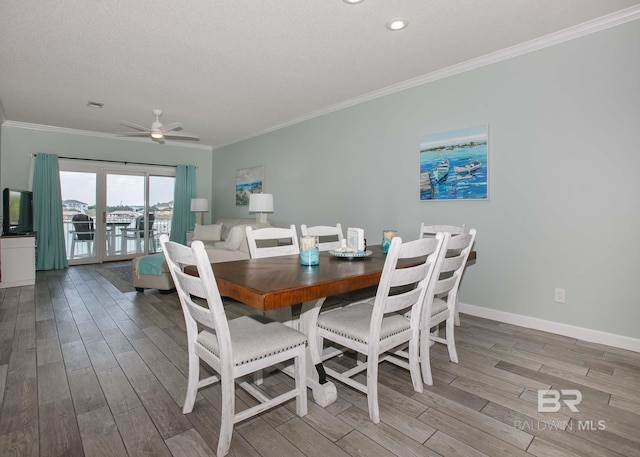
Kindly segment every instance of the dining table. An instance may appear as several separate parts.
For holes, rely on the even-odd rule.
[[[369,255],[361,257],[337,257],[326,251],[320,253],[319,265],[310,266],[300,265],[300,255],[290,255],[214,263],[212,267],[221,297],[228,297],[250,306],[261,312],[266,312],[302,304],[298,329],[308,337],[307,355],[307,384],[312,391],[315,402],[324,407],[334,402],[337,398],[337,392],[334,384],[326,379],[321,358],[322,348],[318,347],[316,332],[316,322],[322,306],[327,297],[348,293],[375,286],[379,283],[386,256],[382,251],[382,245],[368,246]],[[197,275],[196,266],[186,266],[184,272]],[[474,261],[476,257],[475,251],[471,251],[468,262]],[[411,260],[401,260],[398,265],[411,264]]]

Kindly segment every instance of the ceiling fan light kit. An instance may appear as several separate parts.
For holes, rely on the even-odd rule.
[[[166,137],[171,137],[194,140],[199,140],[199,135],[194,133],[186,132],[182,131],[183,124],[178,122],[164,125],[160,122],[159,118],[162,114],[162,110],[158,109],[153,109],[152,113],[155,117],[155,121],[153,121],[150,128],[144,127],[137,124],[126,121],[120,121],[121,125],[123,125],[138,130],[134,132],[120,132],[119,135],[128,136],[144,136],[149,135],[154,140],[162,140]]]

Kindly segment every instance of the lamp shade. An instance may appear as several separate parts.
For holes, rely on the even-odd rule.
[[[250,195],[249,204],[249,212],[270,213],[274,211],[273,196],[272,194],[256,193]]]
[[[190,208],[192,212],[205,212],[209,211],[209,204],[208,199],[202,198],[193,198],[195,199],[191,199],[191,204]]]

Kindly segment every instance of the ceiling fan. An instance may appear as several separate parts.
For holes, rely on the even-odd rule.
[[[158,109],[155,109],[151,111],[155,117],[155,121],[153,121],[150,128],[145,127],[126,121],[120,121],[120,124],[137,130],[136,132],[119,132],[118,135],[129,136],[143,136],[150,135],[154,141],[163,142],[164,138],[181,138],[186,139],[199,140],[200,138],[198,134],[181,131],[183,124],[179,122],[163,125],[158,118],[162,115],[162,110]]]

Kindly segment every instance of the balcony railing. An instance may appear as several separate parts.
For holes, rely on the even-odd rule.
[[[148,238],[148,245],[149,253],[162,252],[158,237],[162,234],[169,234],[171,227],[171,219],[156,216],[151,229],[143,231],[135,229],[135,218],[127,217],[107,217],[106,248],[107,256],[134,255],[145,255],[145,242]],[[63,222],[66,251],[68,260],[74,259],[95,257],[95,239],[84,240],[80,238],[93,238],[77,236],[71,217],[64,217]]]

